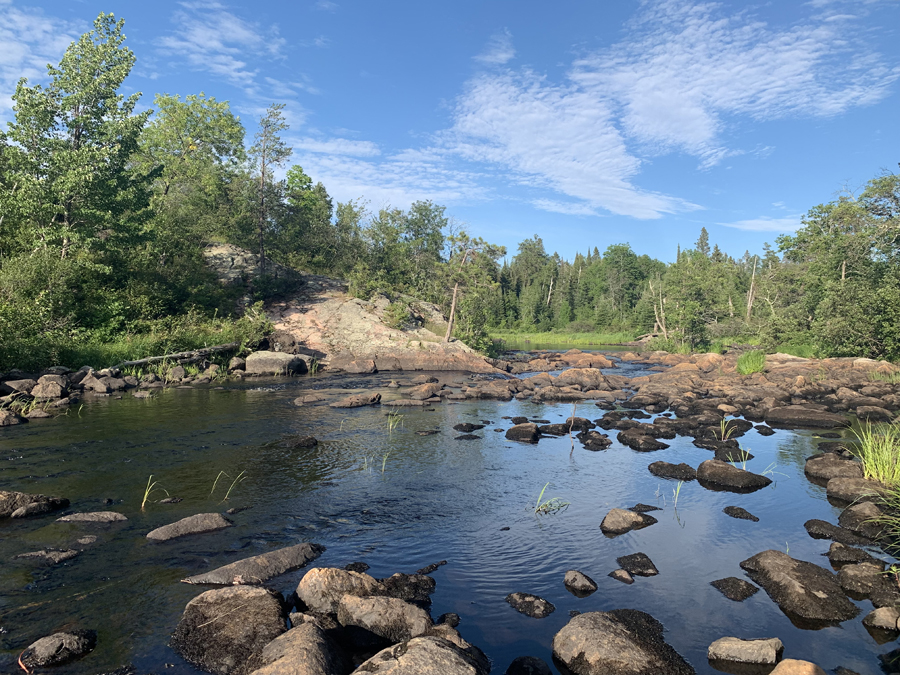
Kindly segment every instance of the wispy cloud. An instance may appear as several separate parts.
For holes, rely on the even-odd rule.
[[[324,140],[319,140],[311,138],[301,138],[293,141],[293,147],[298,151],[307,151],[316,153],[362,157],[371,157],[380,155],[381,151],[377,145],[369,141],[358,141],[341,138],[335,138]]]
[[[505,30],[492,36],[484,52],[474,57],[476,61],[486,64],[502,65],[507,63],[515,57],[516,52],[513,46],[512,40],[512,36],[509,30]]]
[[[727,227],[748,231],[763,232],[776,232],[781,233],[797,231],[802,225],[800,216],[780,218],[772,218],[765,216],[753,219],[743,220],[728,223],[718,223]]]
[[[319,0],[315,5],[316,9],[320,10],[333,12],[337,10],[339,6],[338,4],[329,0]]]

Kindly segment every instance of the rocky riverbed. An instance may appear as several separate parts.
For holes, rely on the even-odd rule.
[[[508,673],[802,672],[796,659],[872,674],[896,637],[900,595],[879,542],[880,486],[863,480],[846,425],[857,419],[888,420],[900,406],[892,365],[860,359],[808,360],[770,355],[766,372],[742,378],[728,355],[603,354],[576,351],[510,355],[473,374],[449,370],[414,373],[414,362],[352,357],[330,359],[330,374],[271,379],[264,364],[307,363],[299,354],[269,352],[233,364],[231,381],[211,373],[130,380],[111,370],[5,375],[6,396],[48,401],[49,417],[0,431],[0,446],[7,460],[0,475],[0,554],[12,559],[0,577],[7,609],[0,638],[12,664],[76,673],[99,673],[129,664],[137,672],[279,673],[283,672]],[[123,635],[97,605],[115,596],[108,585],[125,584],[158,608],[127,603],[110,614],[129,628]],[[76,397],[85,415],[51,416]]]

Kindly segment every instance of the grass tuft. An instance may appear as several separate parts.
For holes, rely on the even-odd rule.
[[[543,499],[546,489],[550,484],[549,482],[544,485],[535,504],[534,513],[542,515],[546,514],[555,513],[566,508],[569,504],[569,502],[563,502],[558,498],[554,497],[546,500]]]
[[[737,360],[736,367],[737,372],[742,375],[749,375],[755,373],[764,371],[766,359],[766,355],[764,351],[760,350],[754,350],[743,353]]]
[[[867,421],[852,430],[858,441],[853,451],[860,458],[865,478],[872,479],[894,488],[900,486],[900,427],[897,423],[883,424],[875,424]]]
[[[153,475],[150,475],[143,496],[141,504],[141,510],[144,510],[147,503],[150,499],[153,493],[160,491],[165,492],[168,497],[169,493],[163,488],[157,486],[159,485],[158,481],[153,481]]]

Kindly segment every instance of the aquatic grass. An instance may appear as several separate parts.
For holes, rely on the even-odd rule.
[[[228,488],[223,499],[218,503],[222,503],[228,500],[230,495],[236,486],[247,478],[246,471],[241,471],[237,476],[233,478],[224,471],[220,471],[215,480],[208,498],[211,498],[215,491],[220,479],[224,476],[227,479],[232,479],[232,484]]]
[[[148,479],[144,492],[141,504],[141,510],[144,510],[147,503],[155,492],[160,491],[164,492],[168,497],[169,495],[168,491],[161,487],[159,485],[158,481],[153,481],[153,475],[151,474]]]
[[[738,358],[736,364],[736,369],[739,374],[744,375],[748,375],[759,372],[763,372],[765,368],[766,356],[764,350],[753,350],[742,353]]]
[[[553,497],[546,500],[543,499],[546,489],[551,484],[548,482],[543,487],[537,499],[534,509],[534,513],[542,515],[558,512],[568,506],[570,502],[562,502],[559,498]]]
[[[735,426],[732,420],[727,420],[723,417],[720,421],[720,431],[719,435],[718,440],[723,442],[728,440],[734,432]]]
[[[678,482],[673,490],[673,509],[677,510],[679,494],[684,484],[684,481],[678,481]]]
[[[873,424],[869,420],[851,429],[859,442],[853,451],[860,458],[865,478],[875,480],[893,488],[900,486],[900,426],[897,422],[886,424]]]
[[[728,452],[728,461],[734,466],[743,470],[746,470],[746,465],[749,458],[749,448],[739,448],[737,455]]]

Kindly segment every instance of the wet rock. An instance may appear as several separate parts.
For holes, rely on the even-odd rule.
[[[789,617],[824,624],[839,622],[854,618],[860,610],[847,599],[832,573],[818,566],[808,562],[796,560],[781,551],[769,550],[760,553],[740,563],[741,567],[748,572],[752,580],[759,584]]]
[[[250,375],[279,375],[302,374],[308,371],[306,360],[300,355],[290,354],[281,352],[258,351],[247,355],[244,371]]]
[[[814,455],[807,459],[804,469],[807,475],[825,481],[835,478],[862,478],[863,474],[861,464],[850,459],[846,459],[837,454],[831,453]]]
[[[435,636],[422,636],[393,646],[383,650],[360,665],[354,672],[379,675],[488,675],[490,667],[486,660],[482,661],[462,648],[443,638]]]
[[[588,431],[594,429],[596,425],[588,419],[580,417],[568,417],[564,423],[564,425],[567,429],[571,429],[575,431]]]
[[[872,545],[872,541],[843,528],[818,519],[812,519],[805,522],[804,526],[810,536],[815,539],[830,539],[835,542],[847,545]]]
[[[421,430],[416,432],[417,435],[422,436],[428,436],[435,435],[441,432],[438,431],[440,430]]]
[[[0,409],[0,427],[17,425],[25,423],[29,421],[12,410],[5,409]]]
[[[564,579],[564,585],[568,590],[578,597],[586,597],[596,591],[598,587],[595,581],[588,576],[577,570],[570,570],[566,572]]]
[[[559,423],[555,424],[543,424],[539,425],[538,430],[541,435],[562,436],[569,434],[570,430],[568,426],[564,424]]]
[[[361,597],[350,595],[344,595],[339,602],[337,610],[337,618],[343,627],[356,627],[373,634],[392,643],[408,640],[423,634],[430,630],[433,624],[427,612],[420,607],[396,598],[377,596]]]
[[[384,594],[384,588],[382,584],[367,574],[333,568],[313,568],[308,571],[300,581],[296,591],[297,595],[307,608],[313,611],[334,614],[342,597],[347,594],[361,597]]]
[[[716,438],[702,437],[697,437],[692,443],[694,446],[713,451],[717,453],[732,452],[737,454],[740,450],[740,446],[737,440],[732,439],[720,440]]]
[[[233,526],[231,522],[219,513],[207,513],[199,514],[185,518],[168,525],[155,529],[145,536],[152,541],[162,542],[188,535],[206,533]]]
[[[95,631],[81,630],[73,630],[57,633],[39,639],[27,647],[21,655],[20,659],[23,664],[29,668],[56,666],[70,662],[92,651],[96,645],[97,637]]]
[[[855,413],[858,418],[862,420],[866,420],[875,423],[884,423],[889,422],[894,419],[894,414],[885,408],[877,406],[862,405],[856,407]]]
[[[629,585],[634,583],[633,576],[627,571],[623,569],[617,569],[612,572],[608,575],[612,578]]]
[[[441,567],[447,564],[447,560],[443,560],[436,563],[430,564],[416,571],[416,575],[427,575],[432,573]]]
[[[844,416],[837,414],[809,408],[799,405],[789,405],[791,406],[776,407],[772,408],[766,413],[765,422],[772,427],[792,429],[807,428],[833,428],[846,426],[848,421]]]
[[[839,517],[838,522],[840,526],[862,536],[873,540],[879,538],[883,529],[883,525],[880,521],[884,516],[883,511],[872,502],[866,501],[848,506]]]
[[[528,443],[536,443],[539,439],[540,435],[536,424],[527,422],[525,423],[517,424],[506,431],[505,435],[506,439],[516,441]]]
[[[628,509],[637,513],[646,513],[656,511],[661,511],[662,509],[656,506],[649,505],[641,503],[639,503],[634,506]]]
[[[312,622],[301,624],[277,637],[263,648],[258,660],[262,667],[253,671],[253,675],[343,675],[349,670],[345,659],[335,644],[321,627]]]
[[[635,511],[614,508],[608,512],[601,523],[600,527],[604,534],[611,535],[618,535],[623,534],[632,530],[639,529],[649,526],[658,522],[655,518],[646,514],[633,512]]]
[[[50,565],[58,564],[67,560],[74,558],[78,555],[78,551],[69,549],[68,550],[47,549],[16,555],[13,559],[32,561]]]
[[[456,431],[468,434],[474,431],[479,430],[485,428],[485,425],[481,424],[461,423],[454,426],[453,429]]]
[[[742,493],[752,492],[770,485],[772,481],[767,477],[744,470],[722,461],[713,459],[702,462],[697,470],[698,481],[705,487],[711,487]]]
[[[759,522],[759,518],[742,508],[734,506],[727,506],[722,510],[725,514],[733,518],[747,520],[754,522]]]
[[[436,582],[432,577],[419,573],[411,575],[402,573],[396,573],[390,577],[378,580],[383,589],[383,594],[425,607],[431,604],[431,596],[436,588]]]
[[[406,392],[409,399],[416,400],[424,400],[429,399],[439,394],[442,389],[442,385],[435,383],[425,383],[412,388]]]
[[[862,478],[839,478],[829,480],[826,487],[826,491],[828,498],[847,503],[852,503],[860,501],[872,501],[878,498],[884,491],[883,486],[875,481]]]
[[[710,582],[711,585],[718,590],[729,599],[734,601],[741,602],[758,592],[759,588],[748,582],[742,579],[734,577],[729,577]]]
[[[554,612],[556,608],[552,603],[538,596],[519,592],[509,594],[505,600],[517,611],[533,618],[544,618]]]
[[[734,637],[724,637],[715,641],[709,646],[707,656],[711,663],[717,661],[735,663],[762,665],[774,665],[780,660],[784,650],[783,642],[776,638],[766,638],[745,640]]]
[[[470,434],[463,434],[458,436],[454,437],[454,440],[478,440],[484,438],[478,435]]]
[[[515,658],[506,670],[505,675],[553,675],[551,670],[545,661],[539,658],[531,656],[521,656]]]
[[[363,393],[351,395],[340,400],[330,404],[330,407],[337,408],[355,408],[378,404],[381,400],[381,393]]]
[[[682,481],[691,481],[695,479],[697,475],[695,470],[686,463],[674,464],[661,461],[652,463],[648,466],[649,472],[656,476]]]
[[[529,421],[527,417],[518,416],[510,418],[510,421],[513,425],[517,425],[526,423]]]
[[[715,449],[714,459],[730,463],[743,463],[754,459],[754,455],[742,448],[735,449],[731,448],[723,449]]]
[[[202,670],[219,675],[246,675],[266,646],[286,631],[285,620],[281,596],[259,587],[249,586],[232,586],[206,591],[188,603],[172,637],[170,646],[190,663]]]
[[[51,497],[41,494],[32,494],[10,491],[0,491],[0,518],[12,517],[16,518],[39,514],[61,509],[69,506],[69,500],[57,497]]]
[[[244,584],[260,584],[270,579],[290,571],[301,568],[317,558],[325,551],[325,547],[314,543],[304,543],[294,546],[278,549],[229,564],[208,572],[183,579],[182,583],[221,585]]]
[[[318,440],[312,436],[291,436],[281,440],[278,444],[280,447],[288,449],[302,449],[316,447],[318,444]]]
[[[883,564],[879,563],[875,564],[864,562],[856,564],[851,564],[841,567],[838,577],[841,588],[848,593],[859,598],[869,598],[875,607],[880,607],[900,604],[900,591],[892,575],[883,573]]]
[[[588,450],[595,451],[605,450],[612,445],[612,441],[607,435],[591,430],[578,435],[579,440],[582,442],[584,448]]]
[[[617,562],[622,569],[635,576],[642,576],[646,577],[658,575],[660,573],[649,557],[643,553],[640,552],[616,558]]]
[[[617,436],[618,442],[634,450],[641,452],[650,452],[669,448],[670,446],[647,435],[628,433],[632,430],[620,432]]]
[[[828,675],[821,668],[811,662],[792,659],[783,659],[768,675]]]
[[[663,625],[648,614],[636,610],[622,609],[609,612],[588,612],[574,617],[554,637],[552,645],[554,656],[576,675],[655,675],[662,672],[668,675],[693,675],[694,669],[669,645],[663,639]]]
[[[754,427],[759,434],[763,436],[770,436],[775,434],[775,430],[765,425],[760,424]]]
[[[123,522],[129,520],[122,513],[107,511],[93,512],[74,513],[58,518],[56,522],[69,523],[104,523]]]
[[[900,631],[900,627],[897,626],[900,621],[900,610],[896,607],[882,607],[874,610],[867,615],[863,620],[863,625],[869,628],[895,632]]]
[[[453,628],[457,627],[460,623],[461,620],[458,614],[454,613],[445,613],[438,617],[436,625],[440,624],[447,625]]]
[[[868,562],[878,564],[881,562],[863,550],[842,544],[834,541],[831,545],[826,555],[833,566],[838,567],[847,564],[853,564],[863,562]]]
[[[370,567],[367,563],[363,562],[351,562],[344,567],[345,570],[361,573],[366,572]]]

